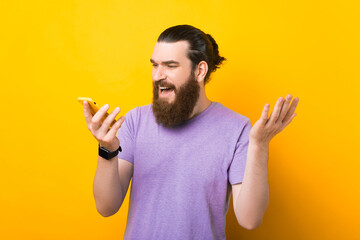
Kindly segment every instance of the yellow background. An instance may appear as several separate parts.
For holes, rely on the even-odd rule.
[[[287,1],[229,1],[106,1],[102,0],[14,1],[0,1],[0,44],[1,156],[0,179],[0,239],[122,239],[126,224],[128,196],[119,212],[112,217],[104,218],[96,210],[92,192],[92,185],[97,163],[97,144],[85,124],[82,107],[76,100],[77,96],[91,97],[101,105],[109,103],[111,110],[120,105],[123,114],[136,106],[149,104],[152,98],[150,57],[157,37],[167,27],[179,24],[191,24],[211,34],[219,44],[220,53],[228,59],[227,63],[214,74],[207,88],[208,97],[250,118],[253,125],[259,117],[265,103],[270,103],[272,109],[277,98],[290,93],[300,98],[296,118],[284,131],[274,138],[270,145],[269,165],[270,203],[261,227],[253,231],[246,230],[237,224],[231,202],[226,229],[227,239],[359,239],[360,194],[359,133],[359,17],[360,13],[358,1],[327,1],[323,0]]]

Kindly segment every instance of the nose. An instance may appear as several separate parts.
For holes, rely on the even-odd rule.
[[[165,69],[161,66],[156,66],[158,67],[154,67],[152,71],[152,77],[154,81],[158,81],[166,79]]]

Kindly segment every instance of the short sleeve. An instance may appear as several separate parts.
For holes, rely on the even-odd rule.
[[[134,128],[136,119],[134,115],[135,111],[134,109],[130,111],[125,115],[125,120],[121,126],[121,127],[117,133],[117,136],[120,141],[120,145],[122,149],[122,151],[118,153],[118,158],[125,160],[133,164],[134,164],[134,160],[135,140],[135,132]]]
[[[233,158],[228,171],[228,178],[231,185],[239,183],[242,183],[244,175],[247,156],[247,153],[249,141],[249,133],[252,127],[251,123],[249,119],[247,119],[247,121],[242,130],[240,133],[240,135],[236,144],[235,151]]]

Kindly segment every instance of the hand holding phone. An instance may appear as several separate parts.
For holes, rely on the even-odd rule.
[[[80,102],[82,105],[85,100],[89,105],[90,109],[90,113],[94,116],[99,109],[100,109],[97,105],[95,101],[94,102],[91,98],[83,97],[78,97],[79,104]],[[106,118],[107,116],[108,118],[109,114],[107,111],[104,116],[101,120],[103,122]],[[112,127],[112,125],[116,123],[116,120],[114,119],[111,124],[110,127]]]
[[[91,98],[85,98],[79,97],[78,101],[83,104],[84,108],[84,114],[88,128],[95,138],[96,138],[100,145],[114,152],[120,145],[119,139],[116,137],[116,133],[125,119],[124,117],[120,117],[116,122],[115,117],[120,113],[120,108],[116,107],[110,114],[107,111],[110,107],[106,104],[100,108],[96,104]]]

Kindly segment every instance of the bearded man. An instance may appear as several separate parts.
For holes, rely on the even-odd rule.
[[[209,100],[205,92],[205,86],[211,75],[222,63],[225,59],[219,55],[218,46],[212,36],[190,25],[179,25],[167,29],[159,36],[150,60],[153,66],[152,74],[153,84],[153,103],[148,105],[135,108],[122,117],[110,128],[110,125],[120,111],[118,107],[102,122],[100,121],[110,106],[105,105],[92,117],[88,104],[84,101],[84,112],[88,128],[99,143],[99,156],[93,191],[97,209],[102,216],[110,216],[116,213],[122,204],[132,178],[128,218],[124,239],[225,239],[225,223],[231,192],[233,193],[233,205],[238,224],[247,229],[254,229],[260,226],[269,201],[268,173],[267,169],[269,141],[291,122],[299,99],[295,97],[290,105],[292,96],[280,97],[269,118],[269,104],[265,104],[261,117],[253,126],[248,118],[227,108],[220,103]]]

